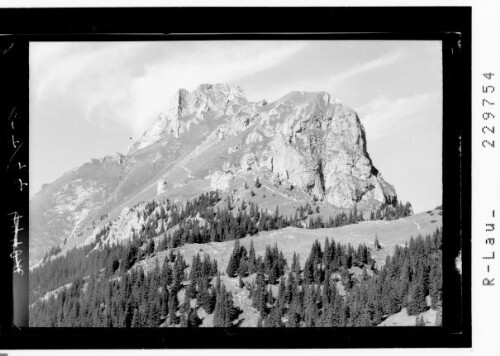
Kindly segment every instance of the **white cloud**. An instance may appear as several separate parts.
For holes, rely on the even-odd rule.
[[[411,128],[419,125],[419,118],[414,117],[417,115],[428,114],[428,108],[441,119],[442,93],[436,91],[432,92],[412,95],[394,100],[390,100],[385,96],[380,95],[376,97],[371,101],[357,110],[361,120],[371,141],[380,139],[386,137],[398,137],[398,132],[402,132],[406,131],[411,134]],[[441,125],[441,120],[436,121],[437,128]]]
[[[304,42],[230,42],[214,42],[190,42],[94,43],[37,43],[30,47],[31,89],[31,97],[34,111],[51,110],[43,102],[49,99],[63,101],[75,104],[75,109],[84,112],[87,120],[106,126],[112,123],[120,123],[132,129],[139,136],[164,107],[173,93],[181,87],[191,90],[201,83],[227,82],[236,80],[242,76],[257,72],[278,65],[304,47]]]
[[[403,59],[405,55],[404,50],[396,50],[380,57],[364,63],[358,64],[359,63],[354,64],[349,68],[328,76],[321,76],[314,79],[307,79],[294,83],[295,90],[314,91],[330,91],[331,93],[340,91],[342,83],[347,79],[354,78],[360,75],[383,67],[391,65]]]
[[[334,75],[327,79],[327,85],[335,85],[346,79],[357,76],[361,74],[393,64],[400,60],[403,56],[404,53],[401,51],[395,51],[397,52],[390,53],[386,55],[365,63],[361,65],[357,65],[347,70],[340,73]]]

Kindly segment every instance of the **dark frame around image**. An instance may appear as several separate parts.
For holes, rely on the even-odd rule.
[[[466,7],[446,7],[378,8],[157,8],[47,9],[0,9],[0,28],[2,33],[9,34],[0,40],[2,91],[7,94],[2,102],[3,134],[4,189],[5,195],[2,227],[6,238],[2,240],[0,270],[11,284],[7,283],[5,307],[13,306],[2,314],[1,348],[29,349],[34,348],[72,349],[113,348],[360,348],[387,347],[466,347],[471,345],[470,253],[471,181],[471,9]],[[28,328],[28,189],[20,190],[19,181],[28,182],[29,163],[26,170],[18,170],[16,161],[29,162],[28,151],[29,133],[29,81],[28,48],[30,42],[49,41],[115,41],[230,40],[313,40],[317,39],[382,40],[436,40],[442,42],[443,73],[443,224],[444,228],[443,269],[443,323],[441,327],[325,328],[242,328],[228,329],[216,328],[194,329],[164,328],[122,329],[84,328]],[[13,211],[20,215],[19,236],[22,274],[13,272],[15,263],[12,254]],[[462,275],[457,272],[454,263],[462,250]],[[12,136],[25,145],[12,146]]]

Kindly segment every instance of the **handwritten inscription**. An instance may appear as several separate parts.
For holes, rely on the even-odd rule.
[[[13,251],[10,256],[14,261],[14,273],[24,274],[21,263],[22,261],[20,256],[22,252],[18,247],[23,243],[18,240],[18,233],[24,229],[19,227],[19,222],[22,217],[16,210],[8,215],[13,215],[13,234],[14,236],[12,245]]]
[[[22,179],[18,179],[20,188],[20,192],[21,191],[23,190],[23,186],[26,185],[28,185],[28,183],[23,183]]]
[[[9,47],[3,50],[2,54],[5,55],[13,48],[14,44],[15,43],[11,43]]]
[[[12,251],[10,255],[14,262],[13,272],[19,274],[24,274],[21,257],[22,253],[20,246],[23,243],[18,240],[19,232],[23,230],[20,226],[20,220],[22,217],[16,210],[8,215],[13,215],[12,222],[13,220],[13,230]],[[16,107],[13,107],[10,112],[8,118],[10,123],[11,135],[12,153],[6,167],[8,171],[11,167],[11,163],[13,163],[17,166],[16,172],[20,173],[21,170],[28,166],[19,160],[13,161],[23,144],[20,138],[16,137],[15,130],[15,124],[18,114]],[[15,179],[15,184],[21,192],[28,184],[27,182],[23,182],[23,178],[19,178]],[[4,53],[8,52],[12,47],[11,45]]]

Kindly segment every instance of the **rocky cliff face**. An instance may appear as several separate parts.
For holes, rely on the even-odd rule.
[[[324,200],[337,207],[342,208],[352,207],[356,203],[374,201],[381,203],[390,203],[397,197],[394,188],[385,181],[373,165],[366,148],[366,139],[364,129],[356,113],[326,93],[314,93],[292,92],[277,101],[262,108],[259,114],[259,124],[250,131],[245,141],[247,147],[253,147],[240,160],[240,166],[244,169],[268,169],[279,184],[288,183],[305,190],[313,197],[319,200]]]
[[[215,85],[202,85],[196,90],[190,93],[183,89],[178,91],[167,112],[161,114],[154,126],[144,134],[143,138],[133,146],[130,152],[134,152],[155,143],[188,134],[191,126],[210,119],[214,133],[219,142],[248,130],[240,144],[228,149],[228,160],[236,169],[253,170],[269,170],[278,184],[289,184],[306,190],[314,198],[325,201],[337,207],[350,208],[356,203],[370,201],[389,204],[397,197],[393,186],[387,183],[373,165],[366,148],[366,139],[364,129],[355,111],[323,92],[308,93],[302,92],[291,92],[270,105],[263,101],[256,103],[248,102],[240,88],[219,84]],[[230,168],[216,173],[212,177],[212,188],[220,189],[228,186],[227,182],[231,177]]]
[[[355,112],[325,92],[291,92],[275,102],[249,102],[240,88],[222,84],[209,85],[205,84],[190,92],[180,89],[144,136],[131,146],[128,153],[91,161],[65,175],[36,194],[30,205],[30,265],[43,256],[44,251],[68,238],[68,246],[73,246],[83,242],[105,214],[111,219],[118,217],[125,207],[130,207],[139,202],[159,196],[179,201],[212,189],[220,189],[229,194],[240,194],[242,185],[252,185],[257,177],[283,201],[273,201],[273,204],[288,204],[316,200],[335,209],[349,208],[355,205],[361,210],[368,210],[397,200],[394,187],[386,182],[373,164],[367,151],[364,128]],[[253,198],[241,195],[245,199]]]

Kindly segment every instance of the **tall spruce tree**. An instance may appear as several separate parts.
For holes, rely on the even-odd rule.
[[[408,309],[408,315],[417,315],[427,310],[426,299],[423,286],[421,283],[414,283],[410,288],[409,296]]]

